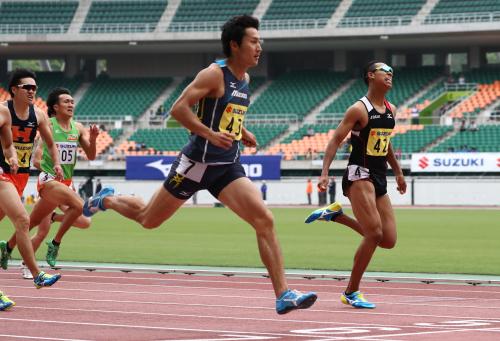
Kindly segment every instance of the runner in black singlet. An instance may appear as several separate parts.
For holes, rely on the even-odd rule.
[[[7,102],[7,106],[0,105],[0,114],[11,116],[13,143],[16,151],[20,173],[11,170],[10,166],[2,161],[0,171],[0,220],[7,216],[12,222],[15,228],[19,250],[24,262],[29,269],[34,279],[34,283],[37,288],[54,284],[62,276],[58,274],[50,275],[40,270],[36,262],[29,232],[29,217],[23,204],[20,199],[29,175],[29,170],[34,138],[37,130],[47,145],[54,160],[54,171],[58,177],[63,177],[56,146],[53,141],[47,117],[39,108],[33,106],[37,88],[35,73],[25,69],[18,69],[12,73],[8,86],[12,101]],[[11,250],[5,241],[0,241],[0,264],[3,269],[7,268]]]
[[[351,131],[352,150],[342,183],[343,193],[349,198],[356,220],[343,213],[340,204],[336,202],[313,212],[306,218],[306,224],[316,220],[333,221],[348,226],[364,237],[356,253],[349,283],[346,290],[341,296],[341,301],[356,308],[375,308],[375,304],[367,301],[359,290],[360,282],[377,246],[389,249],[394,247],[396,242],[396,223],[391,203],[387,191],[386,171],[388,162],[396,177],[398,191],[403,195],[406,191],[406,183],[401,169],[394,155],[390,142],[391,133],[395,125],[395,117],[396,108],[386,100],[385,95],[392,87],[393,69],[384,63],[372,61],[364,67],[363,77],[368,87],[368,93],[349,108],[328,144],[325,153],[320,181],[320,186],[326,189],[328,184],[328,172],[339,146]]]

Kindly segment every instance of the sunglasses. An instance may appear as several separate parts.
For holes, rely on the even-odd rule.
[[[36,92],[37,90],[37,85],[29,84],[20,84],[16,86],[27,91],[31,91]]]
[[[383,72],[394,74],[393,69],[389,66],[385,64],[383,64],[373,69],[371,72],[380,71],[385,71]]]

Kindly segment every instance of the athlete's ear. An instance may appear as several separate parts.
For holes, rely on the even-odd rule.
[[[239,47],[238,43],[236,41],[232,40],[230,42],[230,46],[231,50],[237,50]]]

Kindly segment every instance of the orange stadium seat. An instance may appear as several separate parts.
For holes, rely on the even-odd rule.
[[[484,109],[500,97],[500,82],[498,80],[491,84],[480,84],[478,87],[478,91],[465,100],[461,103],[451,112],[450,116],[454,118],[460,118],[464,116],[464,113],[472,113],[479,109]]]

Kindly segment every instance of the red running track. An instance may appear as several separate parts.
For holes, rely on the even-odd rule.
[[[385,282],[367,282],[363,284],[364,294],[378,306],[375,310],[358,310],[340,303],[339,294],[344,288],[345,283],[332,280],[289,279],[289,286],[304,291],[315,290],[320,298],[313,307],[307,310],[295,311],[283,316],[275,314],[273,290],[268,279],[252,277],[227,277],[221,276],[108,272],[64,271],[62,279],[53,287],[36,290],[30,280],[23,280],[15,268],[0,273],[0,289],[18,304],[11,310],[0,312],[0,340],[209,340],[314,340],[318,341],[341,340],[475,340],[500,340],[500,286],[479,286]]]

